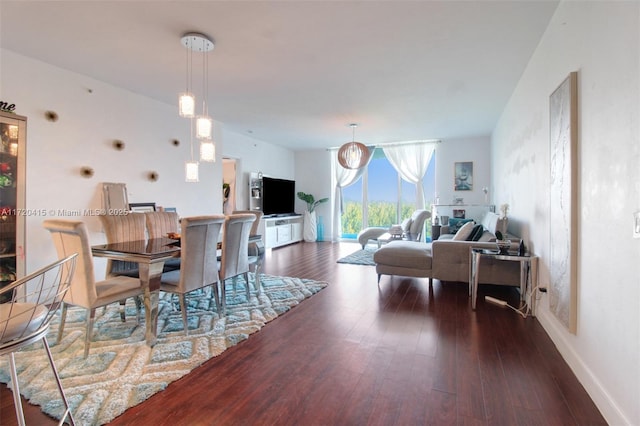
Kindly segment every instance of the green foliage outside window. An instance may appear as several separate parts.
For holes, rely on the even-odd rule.
[[[388,228],[392,225],[400,223],[407,218],[415,211],[415,205],[409,204],[401,206],[401,216],[399,220],[396,216],[396,204],[391,202],[370,202],[368,208],[368,218],[369,226]],[[354,236],[363,229],[362,203],[353,201],[345,201],[345,209],[342,218],[343,237]]]

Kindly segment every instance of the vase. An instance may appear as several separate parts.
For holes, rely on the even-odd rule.
[[[314,212],[305,211],[304,216],[303,233],[303,237],[306,242],[315,242],[317,239],[317,228],[316,213]]]
[[[324,241],[323,236],[324,238],[324,229],[323,220],[322,216],[318,216],[317,219],[317,241]]]

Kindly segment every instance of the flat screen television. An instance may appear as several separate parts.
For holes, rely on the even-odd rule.
[[[263,197],[263,213],[265,216],[272,215],[290,215],[295,213],[295,181],[291,180],[266,177],[263,177],[262,181]]]

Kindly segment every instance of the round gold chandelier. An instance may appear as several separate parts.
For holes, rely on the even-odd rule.
[[[355,129],[358,124],[353,123],[349,125],[353,130],[353,135],[352,142],[349,142],[342,145],[338,151],[337,155],[339,164],[346,169],[359,169],[365,166],[368,162],[370,154],[368,148],[360,142],[355,142]]]

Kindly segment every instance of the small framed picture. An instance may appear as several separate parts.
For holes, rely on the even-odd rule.
[[[455,162],[454,167],[454,191],[469,191],[473,189],[473,162]]]
[[[461,219],[465,219],[465,217],[466,211],[463,209],[454,209],[453,212],[453,217],[456,218]]]
[[[140,212],[140,213],[156,211],[156,204],[154,203],[129,203],[129,209],[133,212]]]

